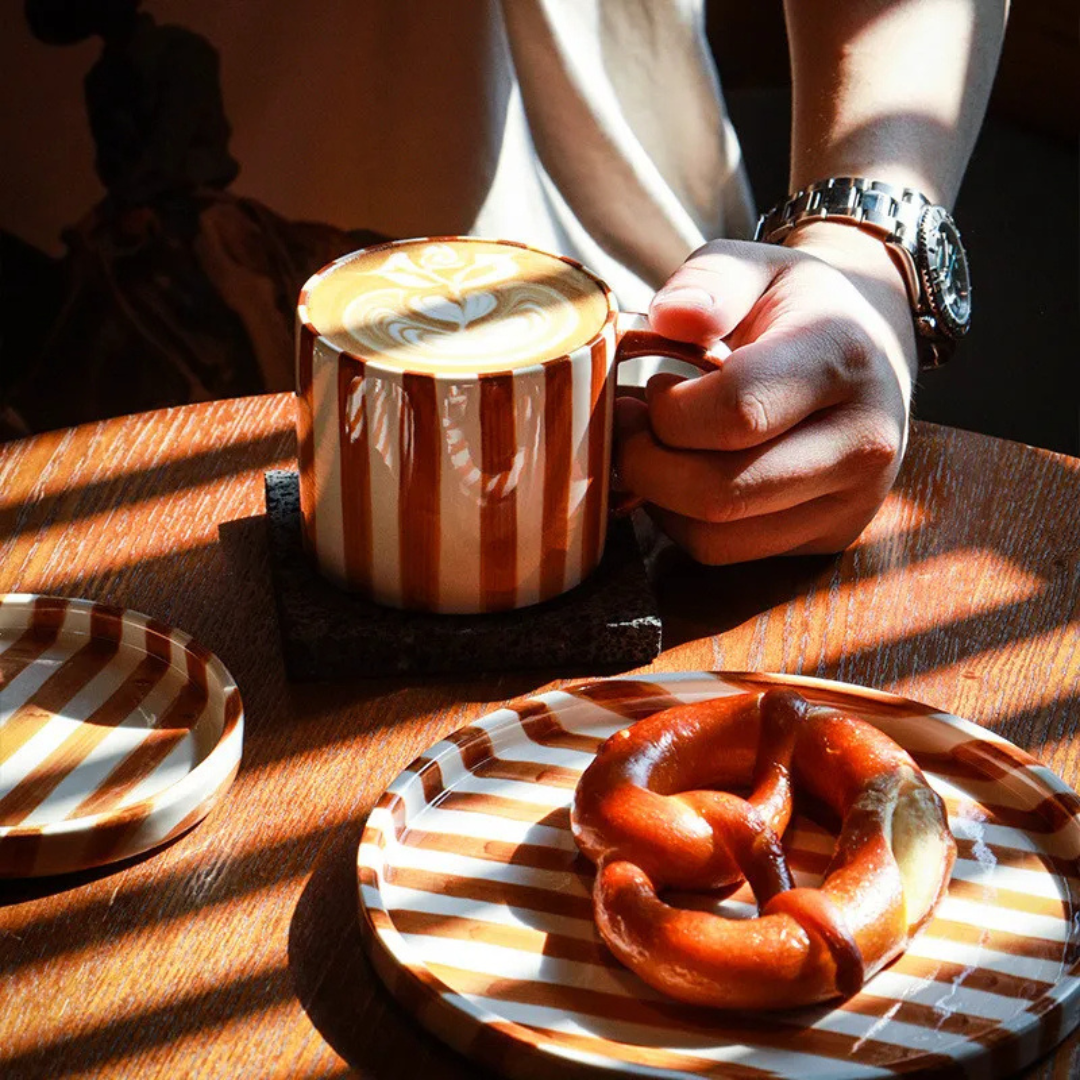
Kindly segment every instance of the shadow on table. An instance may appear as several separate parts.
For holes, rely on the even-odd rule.
[[[287,428],[236,440],[228,444],[172,457],[166,452],[157,464],[111,472],[108,476],[74,484],[66,484],[15,505],[2,499],[6,512],[0,520],[0,541],[25,530],[29,519],[56,527],[81,521],[102,514],[161,500],[170,495],[184,495],[194,487],[208,485],[264,463],[269,466],[291,451],[292,428]]]
[[[29,878],[9,879],[0,879],[0,908],[73,891],[105,878],[123,873],[153,858],[184,839],[191,829],[147,851],[101,866],[89,869]],[[197,828],[201,822],[191,827]]]
[[[663,648],[667,650],[704,638],[725,633],[775,608],[781,608],[799,596],[810,592],[830,575],[838,560],[837,556],[776,557],[756,562],[712,567],[700,565],[669,541],[661,541],[661,550],[654,555],[653,577],[658,596],[663,624]]]
[[[864,535],[840,555],[773,559],[725,567],[701,567],[665,541],[651,554],[664,625],[664,650],[718,634],[714,667],[728,667],[723,634],[769,611],[784,615],[757,625],[748,658],[745,639],[736,643],[740,663],[872,686],[888,686],[898,679],[961,668],[959,678],[985,681],[990,714],[970,717],[1037,755],[1075,729],[1079,698],[1065,675],[1073,665],[1067,651],[1025,674],[1047,686],[1043,701],[1008,715],[994,715],[992,701],[997,657],[1005,646],[1023,649],[1075,622],[1080,572],[1080,521],[1075,514],[1076,462],[1037,450],[1024,451],[1007,442],[921,423],[917,425],[894,494]],[[865,587],[860,644],[854,648],[847,643],[854,588]],[[829,597],[824,609],[811,605],[814,595]],[[865,583],[874,583],[874,594],[866,595]]]
[[[311,1021],[335,1052],[366,1075],[412,1080],[429,1073],[451,1080],[493,1080],[495,1075],[451,1051],[427,1032],[386,990],[364,953],[358,922],[356,856],[364,822],[351,822],[331,832],[294,911],[289,930],[288,961],[295,994]]]

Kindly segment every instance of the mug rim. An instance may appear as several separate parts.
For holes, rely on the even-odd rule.
[[[537,362],[486,371],[415,371],[410,374],[439,381],[477,381],[542,371],[550,365],[562,362],[583,349],[592,349],[604,337],[620,313],[613,291],[602,278],[573,257],[553,252],[521,241],[464,234],[448,234],[433,236],[421,236],[385,241],[355,249],[327,263],[309,277],[302,286],[297,303],[297,315],[302,326],[318,340],[323,342],[339,356],[364,365],[365,371],[394,374],[410,373],[408,368],[396,366],[337,345],[311,321],[308,309],[308,294],[322,277],[344,262],[361,254],[423,243],[457,242],[490,244],[514,247],[561,261],[582,273],[601,289],[607,304],[606,316],[594,334],[569,351]]]

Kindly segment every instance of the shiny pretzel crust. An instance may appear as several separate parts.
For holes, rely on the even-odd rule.
[[[775,689],[671,708],[619,732],[606,741],[576,788],[571,820],[578,848],[595,863],[594,913],[601,936],[619,959],[652,986],[679,1000],[725,1008],[771,1009],[796,1007],[856,992],[868,978],[903,951],[943,897],[957,852],[943,804],[909,754],[873,725],[832,708],[811,706],[793,690]],[[791,818],[794,787],[828,804],[842,822],[833,858],[819,889],[795,888],[779,841]],[[746,878],[760,906],[756,919],[738,920],[667,905],[659,896],[663,889],[708,890],[732,885]],[[752,789],[746,799],[719,789]]]

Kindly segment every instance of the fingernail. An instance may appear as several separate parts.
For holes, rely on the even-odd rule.
[[[690,307],[702,310],[710,310],[714,305],[714,298],[707,290],[691,286],[676,287],[668,289],[663,289],[656,294],[652,302],[652,306],[677,305],[681,307]]]

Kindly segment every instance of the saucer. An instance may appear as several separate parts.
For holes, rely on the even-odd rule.
[[[199,822],[225,793],[237,773],[244,731],[240,693],[220,660],[181,631],[132,611],[80,599],[0,594],[0,877],[26,877],[82,870],[120,860],[164,844]]]

